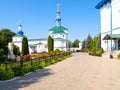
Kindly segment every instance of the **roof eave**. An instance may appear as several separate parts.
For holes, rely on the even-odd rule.
[[[106,4],[109,2],[111,3],[111,0],[103,0],[99,2],[95,7],[96,9],[100,9],[101,8]]]

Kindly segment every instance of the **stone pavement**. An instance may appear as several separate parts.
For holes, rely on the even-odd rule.
[[[118,60],[112,60],[104,58],[91,56],[85,53],[74,53],[72,57],[68,58],[68,59],[58,63],[45,68],[38,71],[22,77],[18,79],[11,81],[4,82],[0,82],[0,90],[120,90],[120,61]]]

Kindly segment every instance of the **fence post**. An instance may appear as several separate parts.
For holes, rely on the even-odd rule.
[[[31,63],[31,67],[32,65],[32,59],[30,59]]]
[[[20,57],[20,67],[24,66],[23,65],[23,59],[21,55]]]
[[[7,67],[7,62],[5,62],[5,70],[7,71],[8,70]]]

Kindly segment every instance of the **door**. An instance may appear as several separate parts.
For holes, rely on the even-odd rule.
[[[120,40],[118,40],[118,50],[120,50]]]

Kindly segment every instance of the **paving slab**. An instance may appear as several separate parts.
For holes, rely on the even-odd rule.
[[[111,59],[98,57],[92,56],[90,56],[86,53],[74,53],[73,56],[63,61],[47,67],[43,69],[39,70],[35,72],[19,78],[15,80],[4,82],[0,82],[0,90],[120,90],[120,61]]]

